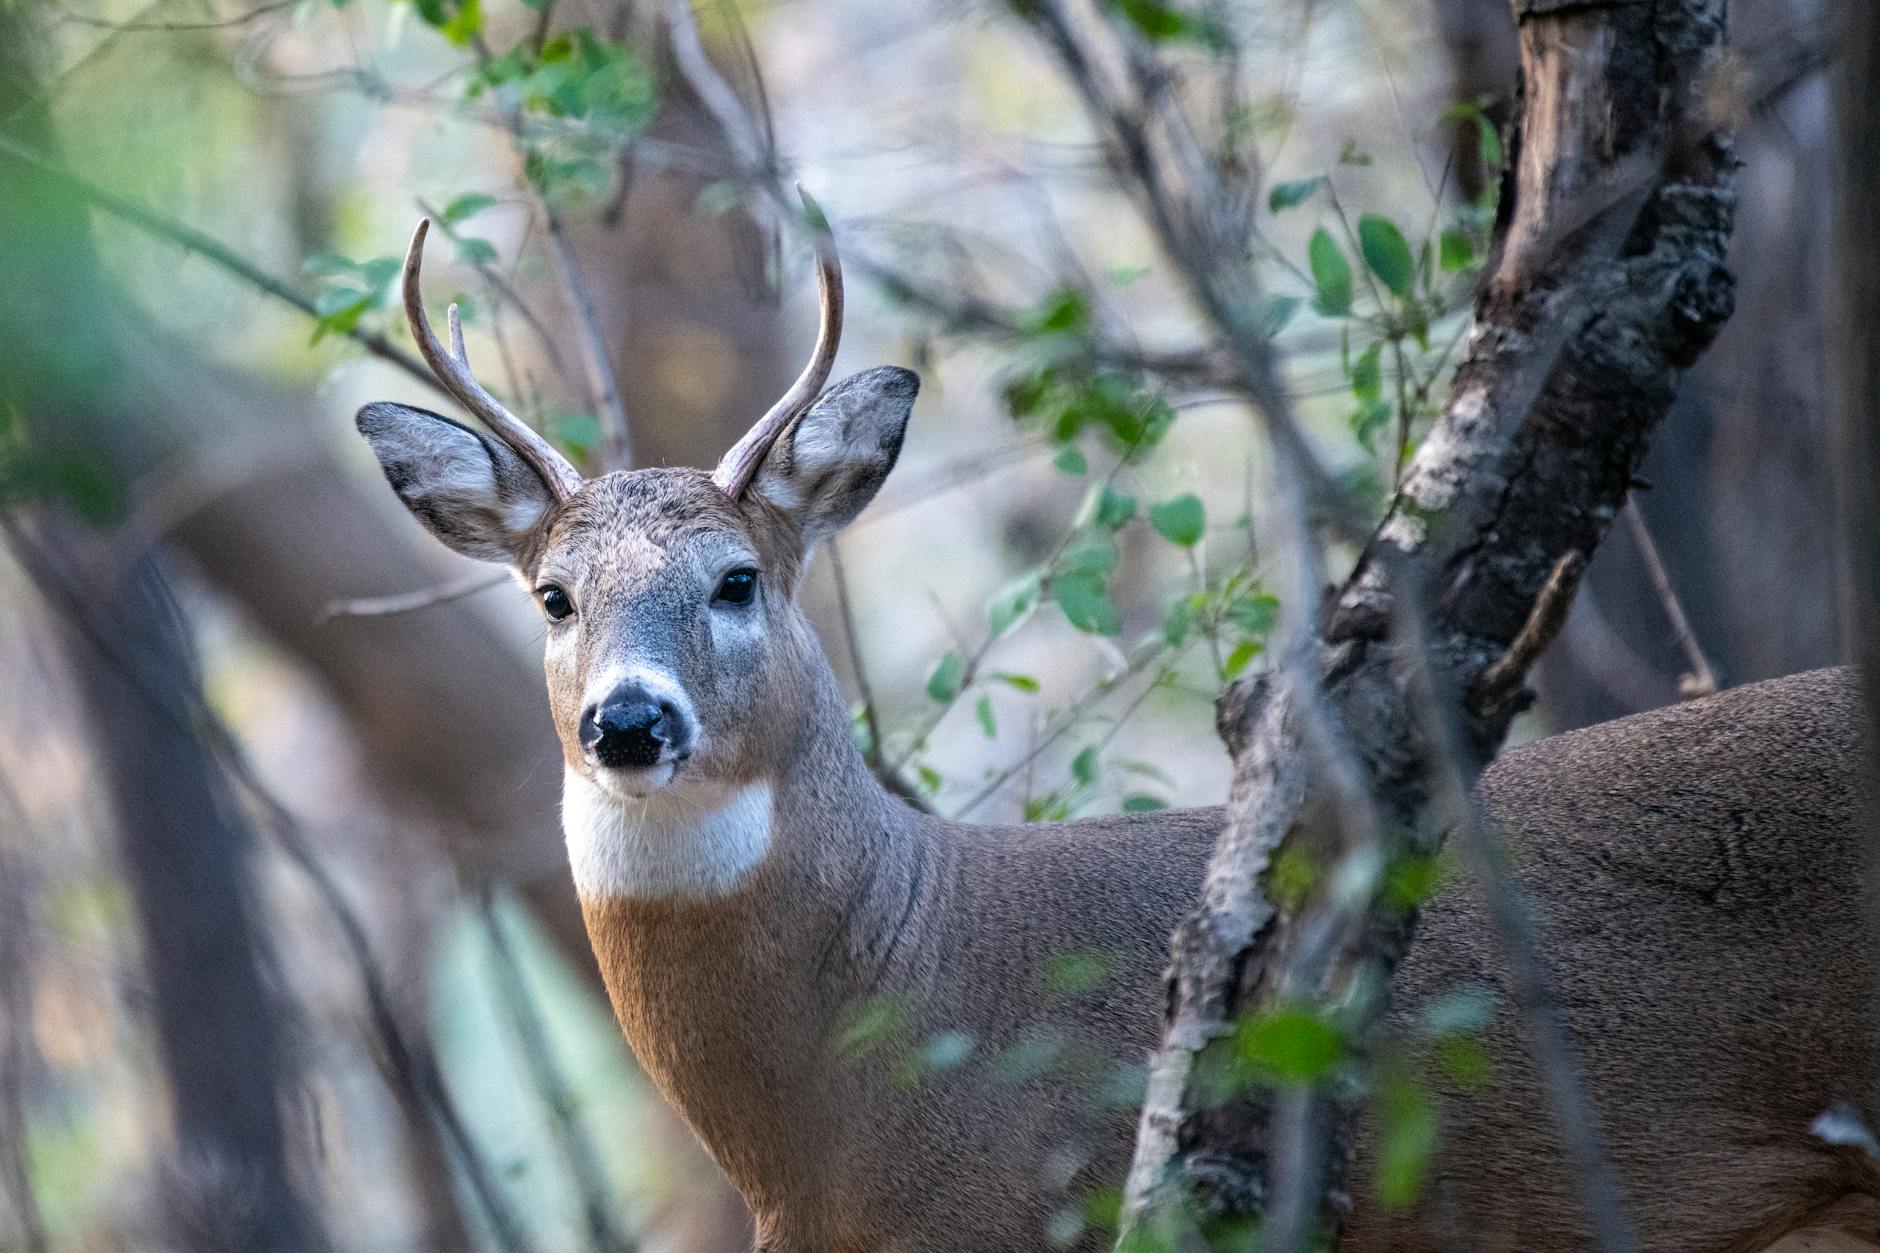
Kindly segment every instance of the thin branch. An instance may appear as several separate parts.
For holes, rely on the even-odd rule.
[[[601,463],[608,470],[632,468],[634,461],[631,425],[622,400],[597,310],[559,216],[545,198],[541,200],[545,227],[570,304],[582,335],[584,350],[582,355],[603,432]]]
[[[0,154],[52,179],[99,208],[145,232],[167,240],[207,260],[259,290],[317,320],[321,317],[313,301],[199,230],[165,217],[152,209],[111,192],[63,168],[4,134],[0,134]],[[371,354],[390,363],[434,390],[442,390],[423,363],[376,332],[354,328],[341,333]]]
[[[555,373],[565,379],[567,371],[561,356],[561,347],[554,334],[511,282],[489,262],[479,259],[470,264],[495,293],[514,308],[535,336]],[[441,231],[455,243],[460,239],[458,232],[439,209],[421,199],[418,203],[422,212],[436,223]]]
[[[1718,678],[1702,649],[1673,585],[1635,497],[1628,497],[1623,514],[1673,631],[1675,639],[1685,655],[1689,671],[1679,677],[1678,690],[1681,698],[1688,700],[1710,695],[1719,690]]]
[[[510,581],[511,577],[507,571],[491,572],[481,569],[474,569],[449,582],[429,588],[405,593],[329,601],[318,618],[323,623],[337,618],[386,616],[406,613],[459,600]]]
[[[832,537],[827,544],[847,651],[861,701],[868,742],[864,757],[869,769],[886,788],[912,807],[927,813],[935,812],[930,803],[898,770],[886,762],[876,702],[860,650],[859,631],[851,602],[845,570],[836,538]]]

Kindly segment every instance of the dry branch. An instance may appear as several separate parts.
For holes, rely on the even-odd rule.
[[[1447,405],[1352,575],[1326,605],[1316,643],[1315,676],[1363,769],[1376,811],[1407,852],[1432,853],[1455,814],[1443,801],[1442,774],[1408,675],[1399,623],[1406,589],[1426,589],[1427,664],[1435,692],[1470,692],[1515,646],[1546,583],[1565,557],[1590,554],[1624,500],[1649,435],[1669,405],[1680,373],[1710,341],[1731,308],[1732,286],[1724,258],[1734,204],[1730,143],[1708,111],[1707,81],[1723,45],[1722,0],[1647,0],[1637,3],[1519,1],[1525,91],[1497,256],[1477,305],[1475,329]],[[1304,743],[1297,711],[1312,692],[1284,672],[1229,689],[1218,711],[1236,766],[1227,826],[1206,881],[1202,905],[1175,935],[1167,1041],[1155,1060],[1128,1200],[1133,1224],[1257,1218],[1273,1200],[1276,1100],[1265,1088],[1204,1108],[1193,1082],[1197,1056],[1223,1038],[1241,1014],[1311,975],[1312,994],[1342,1009],[1353,1044],[1364,1047],[1385,1009],[1381,989],[1410,942],[1414,917],[1367,908],[1348,928],[1330,898],[1278,912],[1256,886],[1281,837],[1309,840],[1328,865],[1360,846],[1365,827],[1344,807],[1324,804],[1328,759]],[[1470,784],[1499,746],[1520,700],[1452,700],[1441,716],[1454,720],[1462,780]],[[1313,1209],[1339,1222],[1352,1143],[1351,1108],[1331,1107],[1302,1177],[1314,1180]],[[1598,1233],[1608,1246],[1624,1247],[1624,1227],[1607,1223]],[[1506,665],[1494,686],[1511,687]]]

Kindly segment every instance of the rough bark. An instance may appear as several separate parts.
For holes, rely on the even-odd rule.
[[[1732,0],[1729,25],[1736,56],[1737,151],[1746,170],[1729,260],[1738,277],[1737,314],[1685,381],[1642,466],[1641,477],[1653,485],[1636,498],[1703,649],[1726,684],[1755,681],[1830,664],[1842,658],[1846,639],[1837,617],[1843,554],[1828,496],[1818,486],[1834,472],[1830,414],[1824,390],[1828,336],[1826,293],[1834,250],[1822,246],[1829,226],[1827,186],[1831,152],[1824,85],[1832,40],[1830,6],[1819,0]],[[1622,533],[1601,544],[1559,645],[1542,660],[1536,679],[1541,711],[1550,730],[1591,724],[1677,700],[1679,674],[1685,667],[1632,537]],[[1518,54],[1507,0],[1432,0],[1458,100],[1488,100],[1498,116],[1512,106]],[[1457,173],[1470,173],[1476,136],[1471,125],[1458,146]]]
[[[1649,436],[1671,402],[1678,380],[1729,314],[1733,289],[1725,258],[1734,202],[1734,158],[1706,107],[1710,72],[1722,50],[1722,0],[1518,1],[1524,93],[1499,249],[1476,309],[1476,328],[1444,412],[1352,575],[1326,604],[1319,637],[1320,696],[1291,687],[1283,676],[1230,689],[1218,712],[1236,767],[1227,828],[1207,878],[1202,905],[1175,935],[1168,1037],[1154,1064],[1129,1197],[1132,1218],[1202,1215],[1205,1225],[1257,1217],[1271,1198],[1276,1105],[1265,1089],[1220,1104],[1200,1100],[1199,1065],[1241,1014],[1275,995],[1339,995],[1371,976],[1381,988],[1411,939],[1414,915],[1376,908],[1343,920],[1330,898],[1277,912],[1255,885],[1279,835],[1306,842],[1325,861],[1356,851],[1381,830],[1421,853],[1437,847],[1446,818],[1432,803],[1434,771],[1396,623],[1417,612],[1436,691],[1449,694],[1469,778],[1493,756],[1522,701],[1519,684],[1480,685],[1534,616],[1537,597],[1559,564],[1590,555],[1630,488]],[[1351,1144],[1350,1109],[1337,1108],[1305,1169],[1338,1211]],[[1372,831],[1330,801],[1326,781],[1341,754],[1361,768],[1378,824]],[[1333,734],[1310,731],[1303,713],[1316,698]],[[1377,996],[1356,1033],[1360,1043],[1385,1006]],[[1532,655],[1500,668],[1518,678]]]

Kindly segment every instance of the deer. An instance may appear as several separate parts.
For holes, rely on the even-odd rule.
[[[797,597],[814,550],[869,505],[896,462],[920,384],[910,370],[877,366],[828,385],[842,329],[842,273],[832,234],[816,239],[821,324],[808,366],[713,469],[640,468],[587,477],[475,381],[453,305],[448,350],[431,329],[420,291],[424,221],[402,267],[403,307],[424,360],[479,427],[398,403],[368,403],[355,418],[393,491],[420,523],[455,553],[510,567],[540,608],[549,701],[564,760],[562,829],[592,948],[626,1042],[748,1202],[763,1253],[943,1253],[1105,1247],[1111,1237],[1090,1204],[1119,1187],[1133,1140],[1146,1060],[1158,1042],[1170,932],[1195,902],[1224,810],[1198,807],[1034,825],[965,825],[905,803],[873,775],[852,736],[850,710]],[[1644,1250],[1880,1251],[1880,1169],[1857,1150],[1815,1138],[1810,1122],[1837,1102],[1880,1114],[1876,964],[1862,900],[1865,789],[1858,680],[1843,669],[1783,678],[1541,741],[1505,754],[1480,779],[1482,805],[1510,846],[1555,967],[1560,1001]],[[1481,1036],[1487,1079],[1433,1079],[1441,1117],[1439,1145],[1416,1205],[1392,1212],[1357,1185],[1341,1248],[1577,1251],[1594,1248],[1478,889],[1459,875],[1426,904],[1417,942],[1393,979],[1391,1031],[1413,1037],[1422,1011],[1466,984],[1499,990]],[[1368,1179],[1377,1150],[1367,1135],[1355,1178]]]

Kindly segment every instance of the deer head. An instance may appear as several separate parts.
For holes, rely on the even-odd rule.
[[[892,366],[865,371],[824,390],[842,328],[840,263],[825,225],[817,241],[822,326],[811,359],[799,378],[710,473],[686,467],[617,471],[586,481],[555,449],[497,402],[471,375],[455,306],[449,311],[450,349],[439,343],[424,312],[418,284],[427,222],[419,223],[402,271],[405,307],[417,345],[445,388],[487,426],[487,434],[423,410],[386,402],[366,405],[356,419],[396,494],[427,529],[459,554],[509,565],[531,591],[544,618],[547,685],[569,779],[568,805],[632,805],[641,817],[716,810],[777,769],[799,731],[789,717],[824,661],[795,596],[814,544],[850,522],[871,500],[895,462],[918,386],[915,374]]]

